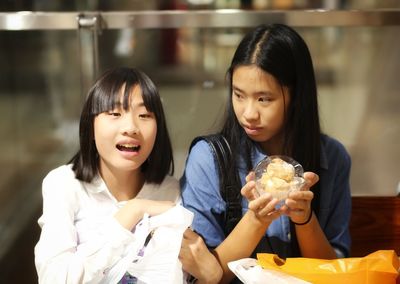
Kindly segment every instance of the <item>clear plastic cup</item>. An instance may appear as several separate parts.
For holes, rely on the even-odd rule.
[[[293,191],[300,190],[305,183],[303,176],[304,172],[303,167],[296,161],[290,157],[279,155],[273,155],[265,158],[258,163],[254,169],[255,173],[256,188],[258,193],[262,195],[268,192],[275,198],[279,200],[283,200],[287,198],[289,193]]]

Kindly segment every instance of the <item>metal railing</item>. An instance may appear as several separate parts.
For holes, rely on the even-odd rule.
[[[118,29],[129,28],[148,29],[181,28],[185,27],[194,28],[217,28],[240,27],[249,27],[264,23],[282,23],[293,26],[312,27],[337,26],[379,26],[400,25],[400,9],[380,10],[272,10],[255,11],[228,9],[220,10],[188,11],[170,11],[166,10],[160,11],[118,12],[22,12],[0,13],[0,30],[16,31],[29,30],[76,30],[83,24],[88,24],[94,16],[99,20],[97,24],[102,29]]]

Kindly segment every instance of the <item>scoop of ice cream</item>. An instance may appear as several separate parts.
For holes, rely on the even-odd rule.
[[[292,159],[287,159],[293,163],[291,163],[284,160],[278,157],[275,157],[271,159],[267,158],[267,162],[263,160],[256,169],[257,187],[258,191],[271,193],[272,196],[282,200],[286,198],[290,190],[297,190],[301,187],[305,180],[302,177],[302,167],[296,162]],[[296,169],[294,165],[298,166]],[[299,166],[300,168],[300,175],[299,172]]]
[[[266,174],[271,177],[275,177],[283,180],[287,182],[288,182],[292,181],[295,174],[295,170],[293,166],[293,165],[290,164],[279,158],[276,158],[272,159],[270,164],[267,167],[267,169]]]
[[[268,191],[277,190],[288,190],[289,188],[289,183],[286,181],[277,177],[271,177],[266,173],[262,176],[261,182],[264,186],[264,190]]]

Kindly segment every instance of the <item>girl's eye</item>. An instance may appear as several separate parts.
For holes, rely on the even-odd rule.
[[[235,92],[233,92],[233,94],[236,98],[240,99],[243,98],[242,94]]]
[[[141,113],[143,114],[139,114],[139,118],[143,119],[152,118],[152,115],[149,113]]]
[[[116,111],[110,111],[109,110],[108,115],[114,116],[118,117],[116,116],[121,116],[121,113]]]
[[[268,97],[261,97],[257,100],[260,102],[271,102],[272,100],[272,98]]]

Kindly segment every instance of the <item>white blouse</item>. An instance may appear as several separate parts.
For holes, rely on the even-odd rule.
[[[100,283],[106,274],[126,253],[127,249],[132,249],[132,244],[142,245],[140,240],[131,232],[120,225],[113,216],[127,201],[118,202],[109,191],[100,176],[94,179],[90,184],[77,180],[70,165],[63,165],[53,170],[44,178],[42,186],[43,202],[43,213],[38,222],[42,229],[39,241],[35,247],[35,263],[40,283]],[[154,200],[168,200],[178,203],[180,199],[179,194],[179,183],[175,178],[167,176],[160,185],[146,183],[136,197]]]

